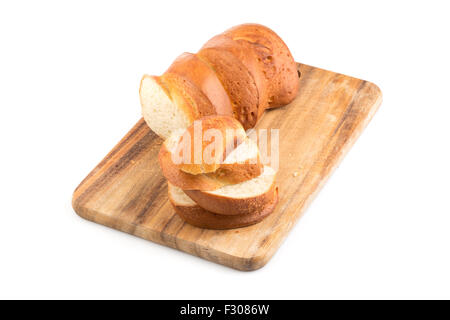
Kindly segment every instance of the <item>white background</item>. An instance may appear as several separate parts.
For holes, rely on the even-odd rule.
[[[2,1],[0,5],[0,109],[1,168],[0,185],[0,298],[275,298],[450,298],[450,153],[449,148],[450,84],[449,9],[447,2],[381,1],[366,2],[358,1],[228,1],[122,1]],[[254,272],[240,272],[83,220],[71,209],[71,196],[75,187],[132,126],[140,117],[138,86],[142,73],[161,74],[177,55],[185,51],[196,52],[206,40],[232,26],[244,22],[258,22],[271,27],[285,40],[297,61],[372,81],[381,87],[384,97],[382,106],[360,138],[273,258],[264,268]]]

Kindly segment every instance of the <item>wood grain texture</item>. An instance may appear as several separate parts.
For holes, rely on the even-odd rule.
[[[278,175],[279,193],[279,203],[273,214],[258,224],[249,227],[223,231],[202,229],[186,224],[176,215],[167,198],[167,183],[161,173],[157,159],[162,140],[150,130],[142,118],[81,183],[76,189],[73,196],[73,208],[81,217],[203,258],[218,263],[241,270],[254,270],[264,266],[273,255],[320,188],[363,130],[381,103],[381,93],[377,86],[366,81],[305,65],[298,64],[302,79],[297,97],[290,105],[267,111],[257,128],[278,128],[280,137],[280,167]]]

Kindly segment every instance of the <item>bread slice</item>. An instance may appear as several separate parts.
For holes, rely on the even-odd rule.
[[[179,104],[182,109],[189,109],[194,115],[194,119],[210,115],[215,115],[215,110],[213,106],[209,100],[201,90],[193,83],[184,77],[174,73],[169,72],[165,72],[161,77],[161,78],[165,85],[169,88],[171,94],[173,98],[182,97],[182,99],[174,100]],[[187,106],[183,106],[184,103]]]
[[[159,153],[159,161],[163,174],[170,183],[184,190],[197,190],[210,191],[215,190],[229,184],[234,184],[249,180],[260,175],[264,169],[261,163],[258,148],[255,142],[247,138],[230,153],[216,171],[210,173],[194,175],[183,171],[173,161],[172,156],[175,151],[182,132],[177,132],[167,139],[162,146]]]
[[[256,125],[258,109],[258,90],[254,80],[248,69],[239,59],[229,52],[216,48],[203,48],[196,55],[204,61],[215,71],[231,100],[233,108],[233,116],[241,122],[245,130],[252,128]]]
[[[212,173],[206,174],[209,176],[224,182],[224,185],[235,184],[250,180],[259,176],[263,172],[264,168],[263,164],[261,162],[258,146],[253,140],[247,138],[230,153],[227,156],[224,161],[217,170]]]
[[[204,49],[209,48],[214,48],[231,53],[246,67],[254,79],[258,92],[257,121],[261,117],[264,111],[268,107],[269,95],[269,87],[271,79],[275,73],[275,68],[269,69],[266,64],[265,57],[261,56],[260,52],[264,47],[258,50],[250,43],[246,41],[235,41],[231,36],[224,34],[220,34],[207,41],[203,47]],[[267,48],[266,51],[270,51]]]
[[[140,98],[142,109],[142,114],[147,124],[156,134],[165,139],[169,137],[174,131],[180,128],[187,128],[196,117],[196,113],[189,104],[185,102],[183,97],[172,92],[164,84],[161,78],[156,76],[144,75],[141,81],[140,88]]]
[[[287,46],[275,32],[264,26],[256,24],[244,24],[236,26],[209,40],[197,54],[186,53],[177,58],[168,70],[160,77],[144,76],[141,82],[140,95],[143,117],[153,131],[165,139],[175,130],[189,126],[194,119],[215,114],[232,116],[241,122],[245,130],[254,127],[266,108],[280,107],[289,103],[298,95],[299,77],[296,64]]]
[[[255,213],[260,212],[266,208],[267,204],[272,202],[278,191],[275,180],[276,171],[266,165],[262,174],[257,177],[247,181],[232,185],[228,185],[212,191],[185,190],[185,193],[201,207],[216,214],[229,215],[238,215]]]
[[[186,52],[177,57],[175,60],[165,73],[171,73],[176,74],[186,79],[196,86],[208,99],[214,108],[215,114],[220,115],[233,116],[233,110],[229,95],[224,88],[218,77],[211,67],[194,54]]]
[[[198,205],[190,198],[186,194],[183,190],[169,183],[168,184],[168,191],[169,199],[177,214],[188,223],[199,228],[216,229],[228,229],[244,227],[258,223],[273,212],[278,200],[278,195],[276,194],[272,201],[261,211],[242,215],[221,215],[210,212],[202,208]]]
[[[192,125],[187,128],[179,142],[177,148],[185,147],[190,153],[184,155],[184,162],[177,164],[182,171],[192,174],[210,173],[216,171],[227,156],[227,153],[232,151],[238,145],[242,142],[247,139],[247,135],[240,122],[234,118],[229,116],[221,116],[215,115],[201,118],[195,121]]]
[[[142,109],[142,114],[146,122],[153,131],[161,137],[165,139],[169,137],[174,131],[187,127],[196,119],[201,117],[215,114],[216,112],[213,106],[209,100],[200,89],[187,79],[174,73],[166,73],[159,77],[146,75],[142,78],[140,88],[140,97]]]
[[[296,64],[289,49],[282,39],[272,30],[265,26],[258,24],[244,24],[233,27],[223,33],[229,36],[234,40],[240,42],[245,42],[251,45],[260,57],[265,65],[265,72],[270,72],[270,85],[269,108],[283,106],[289,103],[296,97],[299,86],[299,77]]]

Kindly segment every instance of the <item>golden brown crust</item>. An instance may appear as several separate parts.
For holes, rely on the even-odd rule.
[[[174,185],[184,190],[199,190],[210,191],[215,190],[227,184],[219,179],[214,179],[214,177],[203,174],[194,175],[181,171],[173,162],[171,157],[171,153],[167,149],[164,143],[161,148],[159,153],[158,158],[163,174],[168,181]]]
[[[178,88],[183,85],[181,85],[179,80],[174,78],[170,76],[164,77],[167,79],[163,79],[163,76],[144,75],[141,80],[139,92],[140,93],[141,103],[142,105],[142,94],[141,96],[142,88],[142,84],[145,78],[152,78],[160,87],[170,98],[177,106],[183,110],[184,114],[188,117],[191,122],[195,120],[198,116],[198,111],[197,113],[196,107],[190,100],[186,98],[185,91],[186,90]]]
[[[239,120],[245,129],[253,128],[257,122],[258,108],[258,90],[252,76],[248,70],[239,59],[229,52],[216,48],[206,48],[200,50],[196,55],[207,63],[216,73],[229,96],[232,102],[234,113],[234,117]]]
[[[298,91],[299,81],[296,64],[287,46],[277,34],[265,26],[254,24],[244,24],[236,26],[209,40],[197,54],[186,53],[177,58],[168,70],[160,77],[155,77],[162,87],[166,88],[174,104],[181,109],[190,122],[203,116],[217,114],[233,116],[241,122],[245,130],[253,128],[261,117],[266,108],[272,108],[286,105],[294,99]]]
[[[171,183],[180,188],[186,190],[196,190],[211,191],[219,188],[225,185],[238,183],[252,179],[260,175],[264,169],[257,152],[255,158],[248,159],[243,163],[238,162],[232,163],[223,163],[227,156],[248,139],[239,121],[231,117],[223,116],[209,116],[200,119],[198,123],[193,124],[187,128],[184,135],[179,137],[174,136],[171,142],[167,141],[162,145],[159,154],[159,161],[164,175]],[[202,141],[203,133],[210,129],[214,129],[219,131],[223,138],[222,143],[217,145],[218,149],[214,155],[218,156],[216,160],[212,163],[195,163],[195,158],[194,154],[196,141],[200,141],[201,153],[203,152],[210,142]],[[174,162],[172,152],[177,149],[177,146],[183,146],[182,140],[185,138],[190,139],[190,159],[183,159],[183,155],[178,154],[180,161],[187,161],[191,163],[181,163],[179,164]],[[201,125],[202,132],[195,133],[195,126]],[[174,142],[174,146],[167,146],[169,145]],[[242,152],[249,151],[244,149]]]
[[[278,194],[275,195],[272,201],[265,206],[265,208],[257,212],[241,215],[225,215],[215,214],[204,209],[197,205],[189,206],[183,206],[176,203],[170,195],[170,189],[169,191],[169,199],[177,214],[188,223],[199,228],[216,229],[230,229],[243,227],[255,224],[261,221],[273,212],[278,201]]]
[[[270,86],[269,108],[277,107],[285,105],[291,102],[295,97],[298,91],[299,79],[295,62],[291,54],[289,49],[282,39],[271,29],[262,25],[256,24],[242,24],[223,32],[234,40],[240,42],[246,42],[252,45],[265,62],[265,71],[270,73],[269,77],[271,78]]]
[[[243,164],[224,164],[219,169],[214,172],[205,174],[191,174],[180,170],[172,161],[171,154],[164,145],[160,149],[158,157],[160,166],[164,176],[167,180],[175,186],[184,190],[191,190],[212,191],[227,185],[239,183],[255,178],[261,174],[263,170],[263,166],[259,160],[259,158],[255,164],[253,160]]]
[[[221,164],[221,166],[214,172],[206,174],[209,177],[220,181],[224,185],[235,184],[246,181],[250,180],[259,176],[263,171],[263,166],[258,155],[257,159],[250,159],[244,163]]]
[[[201,207],[216,214],[227,215],[235,215],[250,214],[260,212],[267,206],[267,204],[272,202],[274,198],[278,193],[278,189],[275,180],[266,192],[257,196],[245,198],[232,198],[225,196],[213,194],[197,190],[185,190],[185,193]]]
[[[203,92],[215,109],[215,114],[222,115],[233,116],[233,111],[230,99],[228,95],[216,74],[209,66],[195,55],[190,53],[184,53],[176,59],[165,73],[174,73],[188,80]]]
[[[185,78],[174,73],[166,72],[159,79],[160,83],[169,91],[171,97],[177,105],[184,109],[189,114],[193,114],[193,120],[205,116],[215,114],[215,109],[209,100],[198,87],[197,87],[191,82]]]
[[[255,164],[253,160],[243,164],[223,164],[221,168],[211,173],[194,175],[181,171],[173,162],[171,158],[171,154],[163,144],[160,150],[158,158],[163,174],[168,181],[174,185],[184,190],[190,190],[213,191],[226,185],[235,184],[255,178],[261,174],[263,170],[263,166],[259,160],[259,158]]]
[[[220,34],[207,41],[203,48],[216,48],[233,54],[236,58],[242,62],[244,66],[248,69],[254,80],[258,91],[258,121],[261,116],[268,105],[269,95],[269,83],[272,76],[268,70],[265,60],[265,56],[261,54],[261,50],[257,50],[254,45],[246,41],[236,41],[226,34]]]

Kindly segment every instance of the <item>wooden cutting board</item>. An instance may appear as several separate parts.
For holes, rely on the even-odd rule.
[[[157,156],[163,141],[147,127],[142,118],[81,183],[76,189],[73,196],[73,208],[81,217],[224,265],[241,270],[254,270],[264,266],[273,255],[313,198],[368,123],[381,103],[382,97],[378,87],[369,82],[306,65],[298,64],[301,82],[297,98],[290,105],[267,112],[256,128],[279,128],[280,160],[278,177],[279,191],[279,202],[273,214],[258,224],[244,228],[220,231],[197,228],[183,222],[174,212],[167,198],[167,183],[160,171]]]

